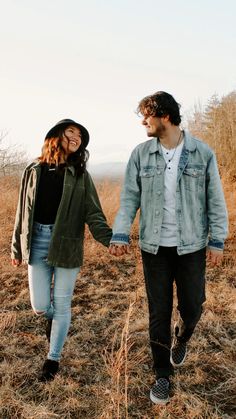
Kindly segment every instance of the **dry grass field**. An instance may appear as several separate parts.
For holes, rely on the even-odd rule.
[[[77,419],[160,418],[203,419],[236,418],[235,338],[236,332],[235,314],[236,252],[236,185],[225,180],[224,185],[230,216],[230,234],[226,244],[225,258],[222,267],[207,269],[207,300],[201,320],[189,345],[189,353],[185,365],[177,371],[173,380],[173,392],[170,403],[164,407],[154,406],[149,399],[149,389],[153,381],[152,364],[149,346],[147,304],[144,287],[141,260],[137,242],[138,238],[137,221],[133,228],[131,252],[127,257],[117,258],[109,256],[106,248],[95,242],[87,230],[86,234],[85,263],[78,280],[72,304],[72,324],[62,357],[60,373],[53,382],[45,384],[38,382],[37,377],[48,350],[48,346],[44,331],[45,324],[43,319],[33,315],[29,301],[26,266],[15,269],[11,267],[9,251],[18,190],[18,180],[13,178],[0,178],[0,212],[1,216],[0,237],[0,261],[1,267],[0,300],[1,307],[0,322],[1,339],[0,344],[0,419]],[[105,181],[97,186],[108,221],[112,224],[119,202],[120,184]]]

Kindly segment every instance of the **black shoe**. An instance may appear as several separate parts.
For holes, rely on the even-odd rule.
[[[169,399],[170,387],[170,382],[168,378],[166,377],[162,377],[157,379],[155,384],[152,387],[150,391],[150,398],[153,403],[158,404],[164,404],[168,403]]]
[[[52,319],[47,319],[46,322],[46,326],[45,331],[48,342],[50,343],[50,339],[52,324]]]
[[[39,381],[44,382],[53,380],[55,377],[55,376],[59,369],[59,363],[60,362],[48,359],[43,364],[42,372],[39,378]]]
[[[174,340],[174,342],[171,348],[170,356],[170,360],[171,364],[175,367],[179,367],[179,366],[183,365],[184,362],[187,354],[187,343],[183,341],[182,341],[177,335]]]

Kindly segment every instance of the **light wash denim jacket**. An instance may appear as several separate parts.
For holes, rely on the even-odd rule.
[[[194,252],[206,246],[213,249],[223,249],[225,239],[227,235],[228,227],[227,211],[215,156],[209,146],[185,132],[184,137],[184,144],[180,158],[178,169],[176,192],[177,251],[179,255]],[[142,250],[154,254],[158,252],[163,214],[164,190],[164,173],[165,163],[162,153],[160,143],[156,137],[137,146],[133,151],[127,166],[124,184],[122,191],[120,208],[116,217],[113,229],[112,243],[129,244],[130,229],[138,209],[140,209],[139,244]]]

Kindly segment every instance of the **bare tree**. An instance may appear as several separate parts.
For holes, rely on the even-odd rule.
[[[218,161],[221,167],[222,172],[225,171],[234,179],[236,179],[236,167],[235,163],[236,159],[236,91],[234,91],[219,99],[217,95],[213,95],[206,106],[205,110],[200,109],[195,109],[188,121],[188,128],[194,135],[198,136],[208,143],[213,148],[216,153]]]
[[[200,101],[199,101],[194,104],[194,109],[188,117],[188,123],[187,123],[189,131],[196,137],[200,138],[204,138],[205,130],[204,110],[204,109]]]
[[[15,144],[11,145],[6,139],[9,132],[1,132],[0,135],[0,176],[17,175],[21,173],[23,168],[27,163],[28,159],[26,153],[22,150],[21,150],[20,146]]]

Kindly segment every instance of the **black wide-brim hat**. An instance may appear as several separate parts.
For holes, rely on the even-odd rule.
[[[64,119],[55,124],[55,126],[49,130],[49,131],[46,135],[45,139],[55,137],[58,135],[58,131],[65,128],[70,125],[73,125],[79,128],[80,131],[82,136],[82,141],[85,147],[88,145],[89,141],[89,133],[86,128],[82,125],[70,119]]]

